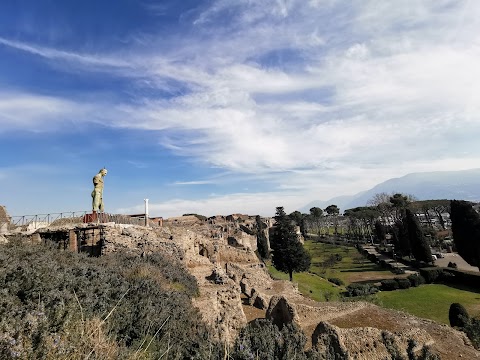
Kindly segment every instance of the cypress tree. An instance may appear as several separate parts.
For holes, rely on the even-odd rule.
[[[291,220],[284,211],[283,207],[277,207],[275,219],[276,223],[271,236],[270,243],[272,251],[272,263],[276,269],[289,274],[290,282],[293,278],[293,272],[299,272],[308,270],[311,261],[311,257],[300,242]]]
[[[400,220],[397,220],[391,229],[392,231],[393,237],[396,253],[403,255],[411,255],[412,251],[411,250],[411,246],[410,241],[408,235],[408,230],[405,223]]]
[[[384,225],[378,220],[374,223],[375,234],[378,240],[382,242],[385,240],[386,234],[386,230]]]
[[[451,211],[452,233],[455,245],[458,252],[470,265],[480,267],[480,216],[473,208],[472,204],[466,201],[451,200]]]
[[[405,214],[404,224],[406,225],[409,241],[411,247],[412,253],[417,261],[423,261],[428,263],[432,261],[432,256],[431,252],[430,247],[422,230],[419,222],[414,213],[410,209],[406,209]]]
[[[469,320],[469,316],[467,311],[464,306],[459,303],[452,303],[449,309],[449,321],[451,326],[454,327],[458,327],[462,328],[466,326],[467,325]]]

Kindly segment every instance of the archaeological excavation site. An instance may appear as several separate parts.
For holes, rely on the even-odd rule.
[[[52,221],[15,225],[3,207],[0,216],[1,230],[0,241],[6,246],[13,241],[20,242],[23,247],[42,245],[52,247],[59,252],[84,254],[83,256],[99,258],[121,253],[138,258],[144,258],[159,252],[181,266],[193,276],[198,286],[198,293],[190,299],[198,311],[212,338],[233,347],[239,335],[246,326],[262,319],[267,319],[280,329],[294,323],[306,336],[305,350],[314,350],[318,359],[418,359],[425,347],[442,359],[473,359],[479,357],[479,352],[475,350],[464,333],[443,324],[413,316],[403,312],[386,309],[365,301],[340,301],[316,302],[300,292],[295,282],[275,279],[271,276],[265,263],[258,257],[257,244],[259,237],[268,241],[270,229],[274,226],[272,219],[238,214],[205,218],[194,215],[148,221],[148,226],[142,225],[143,218],[135,224],[120,216],[96,220],[83,216],[58,219]]]

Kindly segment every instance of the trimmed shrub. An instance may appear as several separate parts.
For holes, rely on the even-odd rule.
[[[457,327],[464,328],[467,324],[469,321],[469,316],[467,311],[464,306],[459,303],[452,303],[449,309],[449,321],[451,326],[453,327]]]
[[[344,285],[344,283],[341,279],[335,278],[328,278],[328,281],[339,286]]]
[[[393,279],[387,279],[381,281],[381,290],[384,291],[391,291],[399,289],[399,285],[397,281]]]
[[[394,279],[396,280],[398,284],[400,289],[407,289],[411,287],[411,283],[410,283],[409,279],[405,278],[398,278]]]
[[[433,283],[437,281],[441,281],[442,280],[443,270],[440,268],[435,268],[429,267],[431,268],[424,268],[420,269],[420,273],[423,277],[424,278],[426,283],[428,284]]]
[[[417,287],[420,285],[425,284],[425,280],[422,275],[416,274],[412,274],[407,277],[408,281],[409,280],[411,287]]]
[[[348,285],[346,289],[345,295],[348,297],[365,296],[377,293],[378,289],[375,285],[367,283],[365,284],[357,283],[353,283],[349,285]]]
[[[464,271],[451,268],[447,268],[443,271],[445,275],[451,277],[446,277],[446,281],[455,282],[455,284],[459,284],[473,288],[480,291],[480,273],[476,272],[468,271]]]

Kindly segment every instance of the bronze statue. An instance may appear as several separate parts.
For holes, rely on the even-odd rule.
[[[94,189],[91,194],[92,198],[92,208],[93,212],[104,212],[103,192],[104,186],[104,182],[103,178],[107,173],[107,169],[103,168],[93,178]]]

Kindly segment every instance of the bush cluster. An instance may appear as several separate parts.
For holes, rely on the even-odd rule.
[[[444,280],[443,279],[443,273],[444,273],[443,269],[434,267],[431,267],[427,268],[422,268],[420,269],[420,273],[425,280],[426,283],[428,284],[440,281]]]
[[[452,327],[456,327],[465,332],[467,336],[471,341],[474,346],[477,350],[480,349],[480,320],[469,316],[468,312],[461,304],[457,303],[452,303],[449,310],[449,322]]]
[[[425,283],[425,281],[421,275],[412,274],[405,278],[400,278],[388,279],[381,281],[381,290],[386,291],[391,291],[399,289],[407,289],[411,287],[416,287],[420,285]]]
[[[353,284],[349,284],[346,288],[345,296],[349,297],[366,296],[374,294],[378,292],[378,288],[375,285],[367,283],[351,283]]]
[[[322,262],[322,267],[325,268],[329,268],[333,267],[336,263],[341,261],[344,258],[340,255],[342,254],[331,254],[327,259]]]
[[[268,360],[285,360],[296,359],[301,360],[309,358],[304,351],[306,341],[306,337],[302,331],[293,324],[284,325],[281,330],[269,320],[263,319],[256,319],[247,325],[240,333],[236,340],[233,351],[229,354],[233,359],[238,360],[263,359]]]
[[[199,312],[191,305],[191,299],[198,291],[195,279],[178,264],[160,254],[156,254],[142,258],[121,254],[113,254],[98,258],[92,258],[39,245],[22,246],[13,244],[1,247],[0,256],[0,353],[0,358],[83,358],[90,354],[90,358],[125,358],[138,350],[142,354],[157,358],[167,350],[172,358],[202,358],[212,345],[206,327],[200,320]]]
[[[40,245],[26,247],[19,245],[0,246],[0,359],[65,359],[156,359],[160,358],[179,359],[286,359],[313,359],[313,352],[304,352],[306,338],[301,329],[292,324],[284,326],[280,329],[269,320],[257,320],[242,329],[232,348],[213,339],[197,310],[191,305],[191,297],[199,293],[195,279],[177,262],[160,254],[149,255],[143,258],[119,253],[96,258],[92,258]]]
[[[394,279],[387,279],[381,281],[381,290],[384,291],[391,291],[399,289],[399,285],[397,281]]]
[[[422,275],[416,274],[412,274],[407,277],[407,279],[410,281],[411,287],[417,287],[423,284],[425,284],[425,280]]]

